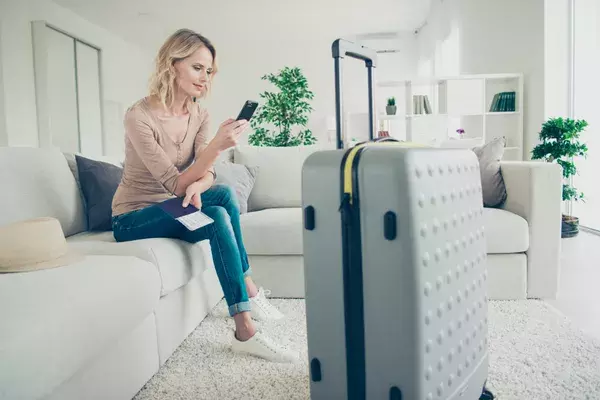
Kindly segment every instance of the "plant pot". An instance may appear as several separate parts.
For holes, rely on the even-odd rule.
[[[395,115],[397,110],[397,106],[386,106],[386,109],[387,115]]]
[[[579,232],[579,218],[565,215],[562,215],[562,221],[561,238],[569,238],[577,236]]]

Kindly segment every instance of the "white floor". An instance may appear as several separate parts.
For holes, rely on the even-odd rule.
[[[581,232],[576,238],[562,239],[561,272],[558,298],[548,302],[567,316],[581,329],[600,339],[600,236],[585,232]]]

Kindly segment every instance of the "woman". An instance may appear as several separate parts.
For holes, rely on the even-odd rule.
[[[113,230],[115,239],[120,242],[145,238],[160,237],[176,238],[193,243],[209,239],[216,271],[236,327],[232,340],[232,350],[280,362],[297,360],[297,354],[275,344],[255,328],[252,318],[259,320],[276,320],[284,316],[267,301],[262,289],[256,287],[250,276],[250,269],[240,230],[239,210],[235,194],[228,186],[213,185],[216,175],[212,166],[219,155],[236,144],[240,135],[249,126],[247,121],[226,120],[219,127],[213,139],[209,141],[209,115],[194,100],[205,97],[210,88],[216,69],[216,52],[214,46],[205,37],[186,29],[175,32],[163,45],[156,58],[156,69],[150,83],[150,94],[130,107],[125,117],[126,142],[126,155],[122,180],[113,199]],[[191,232],[155,205],[174,196],[182,197],[183,206],[194,205],[214,220],[212,224]]]

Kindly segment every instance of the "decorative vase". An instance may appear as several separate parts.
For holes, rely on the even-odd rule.
[[[577,236],[579,232],[579,218],[565,215],[563,213],[562,219],[561,238],[569,238]]]
[[[386,106],[386,109],[387,115],[395,115],[397,110],[397,106]]]

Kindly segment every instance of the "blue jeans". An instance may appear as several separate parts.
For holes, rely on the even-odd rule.
[[[215,267],[231,316],[244,311],[250,311],[250,305],[244,279],[250,272],[248,258],[243,243],[240,225],[240,214],[236,194],[229,186],[221,185],[215,185],[201,194],[202,206],[201,210],[215,221],[213,223],[194,231],[190,231],[184,226],[157,206],[151,206],[112,217],[112,223],[113,233],[116,241],[120,242],[151,238],[171,238],[180,239],[190,243],[194,243],[209,239]]]

